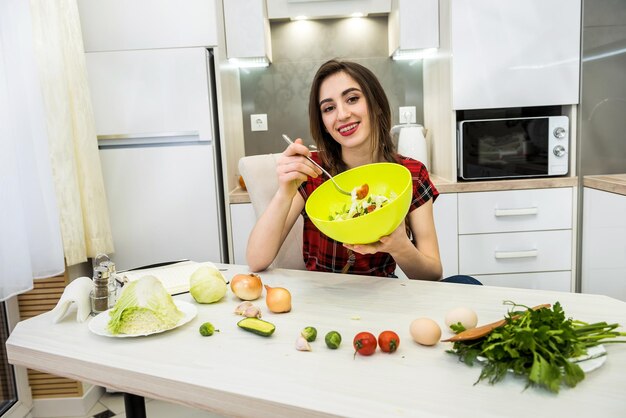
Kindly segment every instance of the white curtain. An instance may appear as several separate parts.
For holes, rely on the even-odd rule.
[[[52,181],[42,97],[34,59],[29,2],[22,0],[0,0],[0,301],[33,288],[33,278],[51,277],[64,272],[63,250],[61,240],[58,209]]]
[[[91,103],[77,2],[73,0],[30,0],[36,61],[38,65],[44,100],[54,184],[59,205],[64,252],[67,266],[87,261],[87,257],[94,257],[101,253],[111,253],[114,249],[108,214],[108,209],[99,157],[94,117]]]

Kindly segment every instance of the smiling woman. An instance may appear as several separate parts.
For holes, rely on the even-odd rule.
[[[318,151],[311,153],[299,138],[284,151],[277,165],[279,189],[253,229],[248,242],[247,257],[248,264],[253,271],[263,270],[271,264],[299,215],[304,215],[303,242],[303,258],[307,269],[328,272],[347,272],[355,274],[394,277],[396,266],[400,267],[408,277],[413,279],[436,280],[441,278],[442,271],[433,219],[432,204],[438,194],[424,165],[420,162],[398,154],[391,139],[391,112],[388,99],[379,81],[371,70],[355,62],[330,60],[320,66],[312,82],[309,101],[309,120],[310,130]],[[340,242],[322,233],[303,210],[308,199],[325,180],[318,164],[335,176],[349,169],[384,162],[402,165],[409,171],[411,180],[409,212],[404,221],[375,242]]]

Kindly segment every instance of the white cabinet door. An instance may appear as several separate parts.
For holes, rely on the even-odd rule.
[[[234,264],[247,265],[246,256],[246,249],[249,235],[256,222],[256,217],[253,206],[249,203],[244,204],[230,204],[231,227],[234,258]]]
[[[452,0],[451,5],[452,79],[453,109],[478,109],[573,104],[578,103],[581,7],[581,0]]]
[[[459,234],[466,234],[502,232],[543,230],[572,229],[572,216],[573,194],[572,187],[562,188],[499,191],[464,193],[459,194]]]
[[[96,131],[99,136],[141,136],[146,137],[196,135],[202,140],[212,140],[211,111],[209,95],[209,74],[207,66],[207,50],[203,48],[169,49],[104,52],[86,53],[88,77],[95,117]]]
[[[572,230],[557,230],[552,231],[515,232],[511,233],[464,235],[459,235],[459,268],[460,274],[472,275],[527,272],[560,271],[571,270],[572,258]]]
[[[224,21],[227,46],[227,54],[228,58],[264,58],[272,60],[270,29],[266,11],[265,3],[257,0],[229,0],[224,3]]]
[[[78,0],[78,4],[85,52],[143,49],[209,46],[218,46],[217,28],[217,12],[215,0],[187,0],[183,1],[169,0]]]
[[[171,145],[136,147],[113,147],[99,150],[115,249],[114,259],[119,270],[156,263],[181,259],[189,259],[199,262],[203,261],[222,262],[221,245],[221,230],[218,218],[218,201],[215,180],[213,147],[208,143],[197,145]]]
[[[588,188],[584,188],[584,194],[582,264],[582,293],[602,294],[626,301],[626,196]]]
[[[484,285],[504,287],[508,287],[569,292],[571,291],[572,279],[572,275],[571,271],[560,271],[556,272],[524,273],[493,275],[479,275],[473,276]]]
[[[457,193],[445,193],[438,196],[433,206],[435,226],[439,243],[439,247],[443,270],[443,278],[458,274],[458,238],[457,215]]]

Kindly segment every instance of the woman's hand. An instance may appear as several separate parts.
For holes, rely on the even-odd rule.
[[[360,254],[374,254],[378,252],[384,252],[392,255],[400,251],[408,245],[413,247],[413,244],[408,237],[406,231],[405,222],[402,222],[390,235],[381,237],[379,241],[371,244],[357,244],[353,245],[349,244],[343,244],[343,246]]]
[[[289,196],[293,196],[296,192],[298,186],[306,180],[308,176],[315,177],[321,175],[321,170],[318,168],[305,157],[310,155],[310,151],[303,143],[302,139],[298,138],[293,143],[289,145],[278,159],[276,169],[278,177],[279,189]]]

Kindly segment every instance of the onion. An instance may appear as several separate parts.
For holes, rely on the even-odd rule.
[[[260,276],[252,273],[247,274],[236,274],[231,280],[230,285],[231,289],[236,296],[243,300],[256,300],[261,296],[263,287]]]
[[[291,296],[290,292],[286,289],[281,287],[275,287],[273,288],[265,284],[266,292],[266,303],[268,308],[271,312],[278,313],[289,312],[291,309]]]

